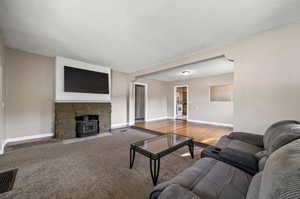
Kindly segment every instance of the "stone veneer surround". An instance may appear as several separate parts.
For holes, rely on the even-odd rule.
[[[111,103],[55,103],[55,137],[60,139],[75,138],[76,136],[76,128],[75,130],[76,124],[75,117],[83,115],[99,115],[100,129],[100,133],[102,133],[110,131],[111,125]]]

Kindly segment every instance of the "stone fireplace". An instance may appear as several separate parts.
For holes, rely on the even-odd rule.
[[[98,128],[99,126],[99,133],[104,133],[110,131],[111,123],[111,103],[70,103],[64,102],[66,103],[55,103],[55,137],[61,139],[76,138],[76,117],[78,122],[79,117],[88,116],[93,116],[91,120],[95,120],[96,116],[99,123]],[[92,123],[86,123],[90,125],[89,126],[90,130],[96,126],[92,127]],[[85,119],[87,118],[82,118]]]

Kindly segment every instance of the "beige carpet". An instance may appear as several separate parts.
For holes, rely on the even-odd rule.
[[[139,130],[129,128],[127,132],[123,133],[118,130],[113,131],[111,136],[102,137],[69,144],[57,143],[35,146],[28,148],[12,151],[0,157],[0,171],[12,168],[19,168],[14,188],[12,191],[0,195],[0,198],[28,198],[32,199],[41,198],[70,198],[74,199],[81,198],[114,199],[139,199],[148,198],[150,192],[153,187],[150,175],[149,164],[149,159],[137,153],[133,169],[129,170],[129,144],[145,138],[155,136]],[[195,159],[191,159],[188,153],[188,148],[185,147],[177,151],[162,158],[159,182],[162,182],[171,178],[186,168],[192,165],[195,161],[199,159],[199,153],[200,149],[196,152]]]

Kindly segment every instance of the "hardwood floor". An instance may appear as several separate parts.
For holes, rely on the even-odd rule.
[[[187,136],[193,137],[195,141],[203,144],[210,145],[215,145],[221,136],[222,137],[223,135],[227,135],[232,132],[232,128],[228,127],[222,127],[210,125],[195,123],[189,122],[182,120],[173,120],[170,119],[166,120],[162,120],[150,122],[140,122],[135,124],[134,127],[140,128],[160,133],[175,133]]]

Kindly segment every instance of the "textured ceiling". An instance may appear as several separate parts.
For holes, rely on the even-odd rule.
[[[249,0],[245,1],[237,0],[226,1],[214,0],[191,0],[187,1],[179,0],[84,0],[0,0],[0,29],[3,34],[7,46],[18,49],[48,56],[62,56],[107,66],[119,71],[132,72],[155,66],[163,62],[217,45],[221,45],[255,33],[292,23],[300,23],[300,0]]]
[[[159,80],[163,81],[167,81],[184,80],[199,77],[204,77],[217,75],[229,73],[233,73],[234,69],[234,63],[229,61],[224,57],[221,58],[219,58],[210,60],[182,66],[168,70],[145,76],[147,78]],[[191,73],[190,74],[186,76],[181,74],[184,71],[188,71]]]

